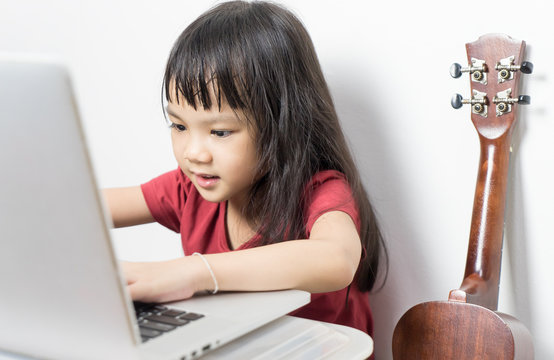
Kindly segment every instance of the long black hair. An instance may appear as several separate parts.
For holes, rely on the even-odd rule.
[[[254,129],[257,150],[259,179],[253,186],[244,213],[261,235],[259,246],[303,237],[306,233],[303,211],[309,200],[308,182],[317,172],[330,169],[337,170],[345,175],[357,204],[361,221],[360,237],[365,253],[357,273],[358,286],[363,291],[371,290],[375,282],[381,254],[386,254],[381,233],[374,213],[341,129],[333,103],[310,37],[302,23],[291,12],[276,4],[265,2],[229,1],[216,6],[202,15],[185,29],[174,45],[169,57],[164,78],[164,89],[166,100],[181,98],[196,109],[199,105],[208,110],[213,106],[211,98],[214,92],[218,107],[224,100],[234,109],[242,109],[247,116],[249,129]]]

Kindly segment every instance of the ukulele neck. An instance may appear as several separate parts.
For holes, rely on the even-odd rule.
[[[497,310],[503,239],[507,177],[509,167],[511,130],[497,139],[490,139],[480,136],[481,153],[474,201],[468,250],[464,279],[460,288],[451,292],[449,300],[467,302],[483,306],[492,310]]]

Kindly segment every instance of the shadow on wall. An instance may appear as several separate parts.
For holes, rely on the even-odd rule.
[[[523,188],[524,175],[520,156],[521,145],[524,141],[527,127],[526,122],[528,121],[526,108],[520,108],[516,118],[518,118],[512,139],[512,149],[508,179],[506,204],[505,227],[504,245],[508,250],[508,261],[503,263],[508,265],[511,276],[513,302],[515,314],[511,314],[524,324],[533,335],[534,332],[533,315],[531,307],[532,302],[530,286],[528,238],[528,232],[526,226],[526,215]],[[527,79],[523,78],[520,89],[520,94],[527,94]],[[539,359],[546,358],[553,358],[553,353],[546,357],[540,355],[535,344],[535,354]],[[527,46],[526,56],[530,58],[530,47]]]
[[[419,239],[404,203],[406,187],[401,182],[406,179],[401,173],[395,145],[388,135],[386,125],[387,115],[383,113],[383,107],[378,102],[379,98],[386,95],[381,92],[376,94],[360,92],[352,83],[360,83],[360,79],[347,79],[353,75],[342,73],[328,80],[344,131],[350,145],[372,204],[379,218],[389,257],[389,267],[388,276],[384,287],[379,289],[382,282],[378,281],[370,297],[375,322],[374,327],[375,354],[378,359],[392,358],[391,344],[393,331],[397,321],[407,308],[412,306],[413,294],[429,293],[428,284],[418,272],[417,264],[409,259],[424,259],[423,239]],[[380,273],[384,276],[384,266]]]

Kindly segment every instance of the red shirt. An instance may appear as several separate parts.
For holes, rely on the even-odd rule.
[[[162,175],[141,186],[148,208],[156,221],[181,235],[184,254],[189,255],[195,252],[206,254],[232,251],[227,240],[225,222],[226,202],[215,203],[204,200],[192,183],[179,169],[178,169]],[[354,327],[373,336],[373,323],[368,294],[360,291],[354,281],[350,287],[347,300],[347,288],[333,292],[312,294],[310,303],[290,314],[291,315]],[[360,223],[357,208],[351,195],[351,190],[343,174],[336,171],[328,170],[315,174],[308,186],[312,188],[312,200],[305,210],[306,230],[308,238],[315,220],[324,212],[338,210],[347,213],[353,220],[359,231]],[[256,246],[255,237],[242,245],[237,250]]]

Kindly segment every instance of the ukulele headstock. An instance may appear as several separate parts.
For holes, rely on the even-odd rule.
[[[506,35],[500,34],[488,34],[480,37],[477,41],[466,44],[466,48],[468,60],[468,66],[464,67],[456,63],[451,66],[450,72],[452,77],[457,78],[464,73],[470,73],[471,98],[467,99],[456,93],[452,98],[451,105],[457,109],[466,104],[471,105],[471,120],[480,135],[490,139],[497,138],[511,129],[515,121],[515,113],[518,105],[525,105],[530,103],[530,96],[518,94],[519,81],[521,73],[528,74],[532,73],[533,64],[522,59],[525,49],[525,42],[516,40]]]

